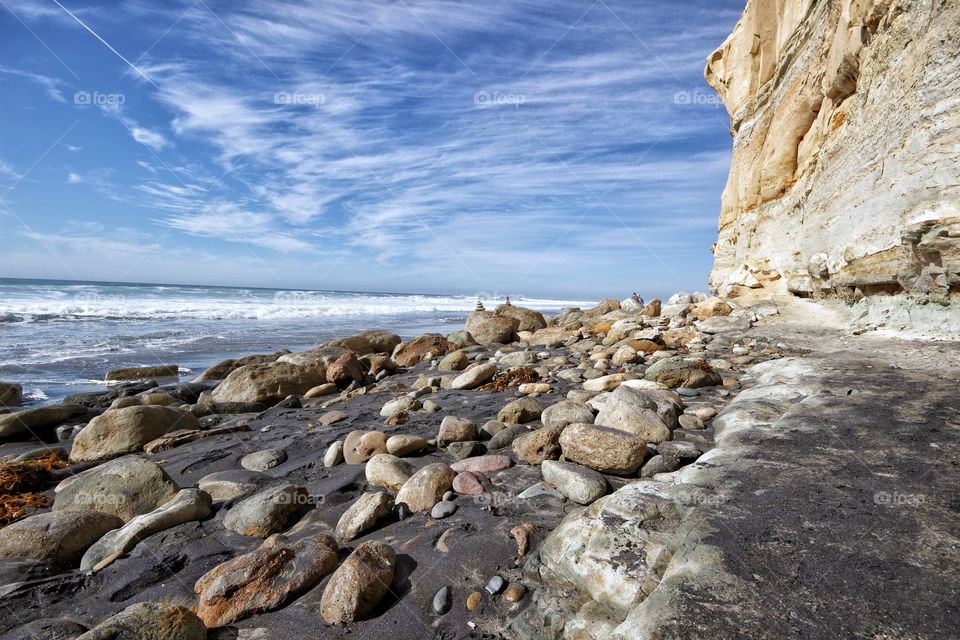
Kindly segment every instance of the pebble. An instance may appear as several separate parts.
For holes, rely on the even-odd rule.
[[[447,500],[443,500],[434,505],[431,511],[431,517],[435,519],[443,519],[452,515],[456,512],[458,508],[456,504]]]
[[[492,595],[497,595],[506,587],[506,581],[501,576],[495,575],[489,579],[485,586],[485,590]]]
[[[451,609],[451,590],[449,586],[443,586],[435,595],[432,604],[433,611],[438,615],[444,615]]]
[[[466,601],[466,607],[469,611],[473,611],[479,606],[482,595],[479,591],[473,591],[468,597]]]
[[[516,541],[517,543],[519,556],[525,556],[530,547],[530,539],[536,528],[532,523],[523,523],[512,528],[510,532]]]
[[[687,397],[696,397],[700,395],[700,393],[697,389],[693,389],[684,387],[679,387],[675,390],[680,396]]]
[[[443,496],[442,500],[447,501],[451,501],[455,498],[456,494],[452,491],[447,491]]]
[[[511,602],[517,603],[523,598],[527,591],[526,587],[521,584],[515,583],[511,583],[504,592],[503,597]]]
[[[329,468],[333,467],[343,460],[343,442],[338,440],[331,444],[324,455],[323,462],[324,467]]]
[[[485,491],[477,476],[467,470],[459,473],[454,479],[453,484],[454,491],[462,495],[476,496],[484,493]]]

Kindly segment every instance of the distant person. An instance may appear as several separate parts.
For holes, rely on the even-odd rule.
[[[638,292],[634,292],[631,297],[632,300],[636,303],[641,306],[644,306],[644,302],[643,298],[639,296]]]

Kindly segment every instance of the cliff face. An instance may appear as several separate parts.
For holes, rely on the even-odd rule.
[[[943,298],[960,292],[960,0],[748,0],[745,12],[729,38],[709,59],[705,76],[728,107],[734,141],[733,162],[723,198],[711,286],[725,294],[738,295],[754,288],[799,294],[853,296],[910,291]]]

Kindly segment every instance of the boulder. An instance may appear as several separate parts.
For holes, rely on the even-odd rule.
[[[641,311],[640,315],[651,317],[657,317],[661,315],[662,303],[660,299],[653,298]]]
[[[272,354],[261,354],[248,356],[236,359],[230,359],[224,360],[208,368],[193,380],[194,382],[215,381],[225,379],[231,372],[240,367],[252,364],[261,364],[273,362],[282,356],[291,353],[284,349]]]
[[[194,415],[176,408],[163,406],[134,406],[120,409],[111,409],[93,419],[76,436],[70,454],[72,460],[79,462],[96,460],[122,453],[132,453],[141,451],[146,444],[175,430],[200,430],[200,424]]]
[[[386,445],[387,437],[383,432],[375,431],[353,430],[344,439],[343,450],[344,461],[348,464],[363,464],[376,455],[387,451]]]
[[[334,394],[338,392],[339,388],[336,384],[330,383],[325,383],[309,389],[304,395],[305,399],[322,397]]]
[[[149,536],[182,523],[203,519],[210,515],[211,497],[201,490],[189,488],[182,490],[171,500],[152,512],[134,517],[120,528],[112,530],[87,549],[82,558],[80,565],[81,570],[100,570],[134,548],[137,543]]]
[[[337,347],[326,347],[322,346],[317,348],[306,351],[286,354],[277,359],[276,363],[283,364],[287,364],[311,368],[321,368],[325,370],[342,355],[349,350]]]
[[[645,374],[645,379],[654,381],[670,388],[684,387],[695,388],[719,385],[723,383],[722,377],[717,373],[703,360],[688,361],[682,357],[677,356],[660,360],[648,368]]]
[[[54,426],[86,413],[86,407],[72,404],[63,404],[34,408],[0,415],[0,438],[6,438],[37,429]]]
[[[428,359],[446,354],[451,351],[457,349],[457,345],[436,334],[425,334],[405,343],[400,344],[393,352],[393,358],[399,366],[409,367]]]
[[[224,527],[242,535],[257,537],[266,537],[283,531],[287,527],[290,516],[309,502],[308,491],[302,486],[288,483],[266,489],[244,499],[230,508],[223,520]]]
[[[477,346],[478,344],[468,332],[464,330],[459,330],[448,335],[447,340],[456,345],[456,347],[461,349],[473,346]]]
[[[615,429],[587,424],[574,424],[565,428],[559,438],[559,442],[563,455],[568,459],[601,472],[617,475],[627,475],[635,473],[643,463],[647,450],[645,441],[639,436]]]
[[[561,427],[575,423],[591,423],[594,419],[594,414],[588,405],[582,402],[571,400],[563,400],[552,405],[544,409],[540,417],[542,424],[546,427]]]
[[[627,378],[626,374],[618,373],[598,377],[588,380],[583,383],[583,388],[588,391],[601,392],[613,390],[622,384]]]
[[[439,371],[449,372],[454,371],[461,371],[469,365],[469,358],[462,350],[456,350],[446,355],[439,363],[437,367]]]
[[[451,385],[451,389],[456,390],[467,390],[476,388],[484,384],[493,378],[496,374],[498,370],[497,364],[493,363],[484,363],[472,368],[468,369],[452,380]]]
[[[490,450],[502,449],[511,445],[519,437],[529,433],[529,429],[523,425],[512,425],[501,430],[492,436],[490,440],[486,442],[486,446]]]
[[[26,558],[49,563],[61,568],[70,568],[78,566],[83,553],[107,532],[122,526],[124,522],[116,516],[92,510],[79,510],[35,514],[0,528],[0,558]]]
[[[211,393],[211,399],[217,403],[258,403],[271,406],[291,395],[301,395],[326,382],[326,365],[302,366],[279,361],[272,363],[246,365],[235,370]]]
[[[0,407],[16,407],[22,405],[22,385],[18,384],[0,382]]]
[[[508,456],[502,455],[482,455],[484,456],[473,457],[462,460],[450,465],[452,470],[456,472],[468,472],[479,475],[497,472],[512,466],[513,462]]]
[[[507,344],[513,342],[516,338],[516,334],[520,323],[517,319],[498,315],[494,312],[484,311],[474,311],[468,317],[465,329],[478,343],[486,345],[493,344]]]
[[[421,408],[421,404],[418,399],[409,395],[403,395],[386,402],[380,410],[380,416],[388,418],[403,412],[411,412]]]
[[[397,492],[415,472],[414,468],[408,463],[393,455],[386,453],[380,453],[370,458],[365,467],[365,476],[367,483],[373,486],[382,487]]]
[[[417,471],[400,489],[394,501],[398,504],[404,503],[413,512],[422,512],[429,511],[435,504],[441,500],[445,492],[451,489],[453,480],[456,474],[450,467],[441,463],[432,463]]]
[[[545,460],[554,460],[560,457],[561,451],[559,439],[566,426],[544,427],[520,436],[513,440],[512,447],[515,454],[526,464],[539,465]]]
[[[401,457],[419,452],[428,446],[427,441],[420,437],[411,435],[399,434],[388,437],[386,444],[387,452],[392,455]]]
[[[649,526],[652,521],[669,525],[667,518],[676,509],[670,500],[660,497],[661,487],[649,480],[629,484],[583,509],[574,510],[541,544],[537,551],[539,562],[537,566],[545,590],[557,585],[562,597],[577,603],[574,608],[579,610],[583,602],[602,603],[604,614],[621,620],[650,594],[652,586],[659,583],[664,562],[669,559],[668,542],[672,539],[673,531],[660,532],[657,526]],[[628,631],[623,637],[641,637]],[[587,636],[595,638],[610,637],[602,634]]]
[[[391,513],[394,505],[394,500],[389,494],[381,492],[362,494],[341,516],[336,526],[337,539],[345,542],[353,540],[365,532],[374,528],[377,522]]]
[[[668,441],[671,436],[671,430],[658,413],[658,403],[644,391],[622,386],[611,393],[601,406],[594,422],[598,425],[613,428],[640,436],[647,443],[658,443]]]
[[[288,455],[284,449],[268,449],[251,453],[244,456],[240,459],[240,466],[245,469],[250,471],[259,472],[265,471],[275,467],[287,461]]]
[[[311,588],[336,567],[338,548],[336,541],[329,534],[320,533],[292,542],[280,534],[270,536],[255,550],[222,563],[203,575],[196,583],[194,589],[199,598],[196,615],[210,628],[224,626],[243,619],[279,608]]]
[[[477,429],[475,423],[467,419],[464,419],[453,416],[445,416],[441,422],[437,439],[437,445],[442,447],[454,442],[463,442],[476,440],[477,436]]]
[[[226,502],[247,495],[257,488],[256,480],[259,474],[244,470],[232,469],[209,474],[201,478],[198,482],[197,487],[210,496],[213,502]]]
[[[513,401],[504,406],[498,413],[497,420],[507,425],[514,424],[524,424],[539,420],[544,409],[543,405],[534,398],[530,397],[525,397]]]
[[[613,311],[620,309],[620,302],[615,299],[604,299],[596,306],[583,312],[582,316],[589,318],[602,316]]]
[[[114,369],[107,372],[105,379],[108,381],[131,381],[164,378],[177,378],[179,375],[179,365],[171,364],[154,366],[122,368]]]
[[[366,371],[364,367],[360,362],[355,353],[348,351],[342,355],[327,368],[326,377],[328,382],[338,385],[339,388],[344,388],[355,382],[362,383],[366,377]]]
[[[84,510],[93,510],[113,515],[126,522],[136,516],[150,512],[173,498],[180,489],[160,466],[147,459],[131,455],[107,462],[63,481],[57,488],[53,508],[53,512]]]
[[[723,333],[728,332],[741,333],[749,330],[752,325],[751,320],[745,317],[723,316],[713,316],[697,324],[700,331],[704,333],[711,334]]]
[[[73,640],[207,640],[207,631],[205,625],[192,611],[176,605],[142,602],[129,606]]]
[[[517,331],[529,331],[534,332],[547,327],[547,322],[543,315],[539,312],[532,309],[512,305],[504,304],[498,306],[495,311],[496,315],[514,319],[518,321]]]
[[[713,297],[693,306],[690,312],[698,321],[703,321],[716,316],[729,316],[733,311],[733,307],[727,302],[721,298]]]
[[[343,441],[338,440],[330,444],[330,445],[325,452],[323,459],[323,464],[325,468],[331,468],[343,461]]]
[[[396,565],[396,554],[390,545],[380,542],[367,542],[358,546],[331,577],[321,597],[320,610],[321,615],[328,624],[348,624],[361,619],[373,612],[392,584]]]
[[[485,491],[477,475],[469,471],[464,471],[457,474],[453,481],[452,487],[455,492],[462,495],[477,496],[482,495]]]
[[[329,347],[342,348],[353,352],[358,356],[376,353],[383,353],[390,354],[402,341],[399,335],[383,330],[369,330],[356,335],[327,342],[322,346]]]
[[[540,465],[544,481],[553,486],[568,499],[579,504],[588,505],[606,494],[608,487],[606,479],[599,473],[581,465],[565,462],[546,460]]]

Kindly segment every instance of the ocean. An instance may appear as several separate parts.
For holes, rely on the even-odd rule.
[[[188,379],[222,359],[286,349],[293,351],[310,349],[327,340],[374,328],[390,330],[407,339],[426,332],[448,333],[460,329],[478,299],[471,296],[292,290],[199,286],[7,279],[0,278],[0,381],[23,384],[25,406],[53,403],[74,392],[104,390],[108,385],[103,380],[107,371],[117,367],[177,364],[181,369],[181,379]],[[519,298],[513,302],[550,314],[570,306],[590,307],[594,302],[586,301]],[[496,298],[484,300],[489,308],[502,301]]]

